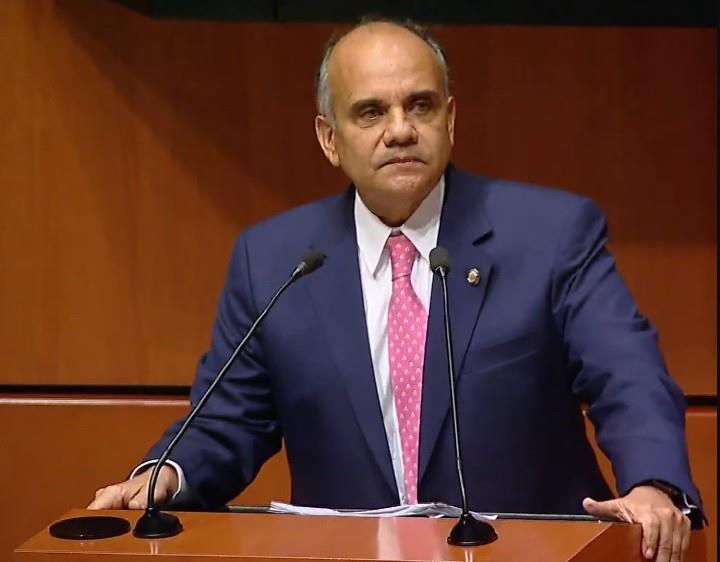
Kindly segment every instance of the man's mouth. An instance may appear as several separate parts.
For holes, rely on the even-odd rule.
[[[390,165],[410,165],[414,164],[423,163],[419,158],[408,156],[403,157],[397,157],[390,159],[382,164],[381,168],[382,167]]]

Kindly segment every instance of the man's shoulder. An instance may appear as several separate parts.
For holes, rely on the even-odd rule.
[[[295,264],[309,250],[325,252],[347,228],[348,217],[352,218],[352,192],[347,189],[340,193],[312,201],[276,214],[246,227],[237,235],[231,259],[231,270],[235,271],[236,267],[244,268],[246,263],[252,263],[252,276],[265,280],[272,280],[271,285],[277,282],[287,274],[287,269]]]
[[[596,204],[586,196],[554,187],[549,187],[527,182],[486,177],[453,170],[450,185],[457,187],[452,213],[448,215],[451,219],[474,223],[483,222],[492,235],[497,251],[505,250],[513,252],[524,251],[537,253],[552,251],[560,245],[567,244],[568,240],[589,237],[605,236],[606,226],[605,216]]]
[[[483,192],[484,199],[487,204],[494,207],[509,207],[522,210],[526,208],[535,209],[539,205],[543,207],[581,207],[592,202],[587,196],[558,187],[517,180],[491,177],[470,173],[455,169],[453,174],[465,185]]]
[[[321,234],[323,230],[327,231],[342,223],[343,216],[345,212],[349,195],[348,189],[336,194],[315,200],[278,213],[249,226],[242,231],[240,235],[254,241],[262,240],[270,242],[274,240],[295,240],[304,242]]]
[[[468,173],[455,169],[453,173],[455,182],[459,182],[462,188],[478,199],[482,209],[495,228],[505,225],[516,229],[520,224],[525,228],[539,227],[548,228],[562,228],[575,218],[588,213],[599,216],[603,214],[596,204],[587,196],[561,188],[510,179],[495,178]]]

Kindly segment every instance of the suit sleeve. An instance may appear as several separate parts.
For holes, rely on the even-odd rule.
[[[280,449],[281,437],[272,399],[270,376],[263,364],[262,351],[254,338],[238,357],[170,457],[175,462],[183,468],[189,487],[201,498],[201,506],[212,507],[222,505],[234,497],[253,480],[263,463]],[[191,405],[195,405],[248,330],[259,312],[254,302],[246,239],[242,235],[237,241],[233,252],[225,286],[220,298],[209,351],[200,359],[191,392]],[[147,454],[146,459],[157,458],[180,426],[181,420],[173,425]]]
[[[572,213],[557,253],[553,279],[553,311],[567,347],[568,359],[573,374],[572,391],[589,405],[588,416],[595,427],[598,444],[611,461],[619,493],[625,494],[634,486],[648,480],[662,480],[682,490],[699,506],[700,498],[690,476],[685,430],[685,401],[683,393],[669,376],[657,343],[657,332],[638,311],[633,299],[616,269],[614,259],[606,249],[607,231],[606,221],[599,209],[591,201],[583,199],[578,210]]]

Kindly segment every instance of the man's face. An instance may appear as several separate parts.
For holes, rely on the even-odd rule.
[[[337,44],[331,58],[328,76],[335,119],[319,116],[315,120],[318,138],[328,160],[335,166],[339,166],[353,182],[366,205],[386,222],[403,222],[412,213],[436,184],[448,163],[453,140],[454,103],[445,90],[443,71],[432,49],[421,39],[409,31],[391,24],[372,24],[353,31]]]

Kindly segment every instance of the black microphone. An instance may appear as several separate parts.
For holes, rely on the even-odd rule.
[[[273,296],[254,322],[189,414],[158,460],[153,467],[148,486],[147,508],[136,524],[132,534],[140,538],[162,538],[176,535],[184,529],[176,516],[161,511],[155,506],[154,495],[160,469],[167,461],[172,451],[184,434],[230,367],[282,293],[296,280],[318,269],[324,263],[325,255],[317,251],[307,251],[289,277]],[[117,536],[126,533],[131,528],[127,520],[117,517],[89,516],[63,520],[56,523],[50,527],[50,534],[58,538],[87,540]]]
[[[431,251],[429,257],[431,270],[440,277],[442,286],[444,317],[445,336],[447,352],[454,444],[456,456],[456,465],[462,501],[462,512],[458,521],[451,531],[447,539],[448,543],[457,546],[474,546],[488,544],[497,539],[497,535],[493,527],[488,523],[477,519],[470,513],[467,500],[465,482],[461,457],[461,453],[455,384],[455,374],[448,301],[447,278],[450,268],[450,260],[448,251],[442,247],[438,246]]]
[[[291,278],[297,279],[302,276],[307,275],[322,266],[326,255],[318,251],[310,250],[304,254],[300,262],[291,275]]]

